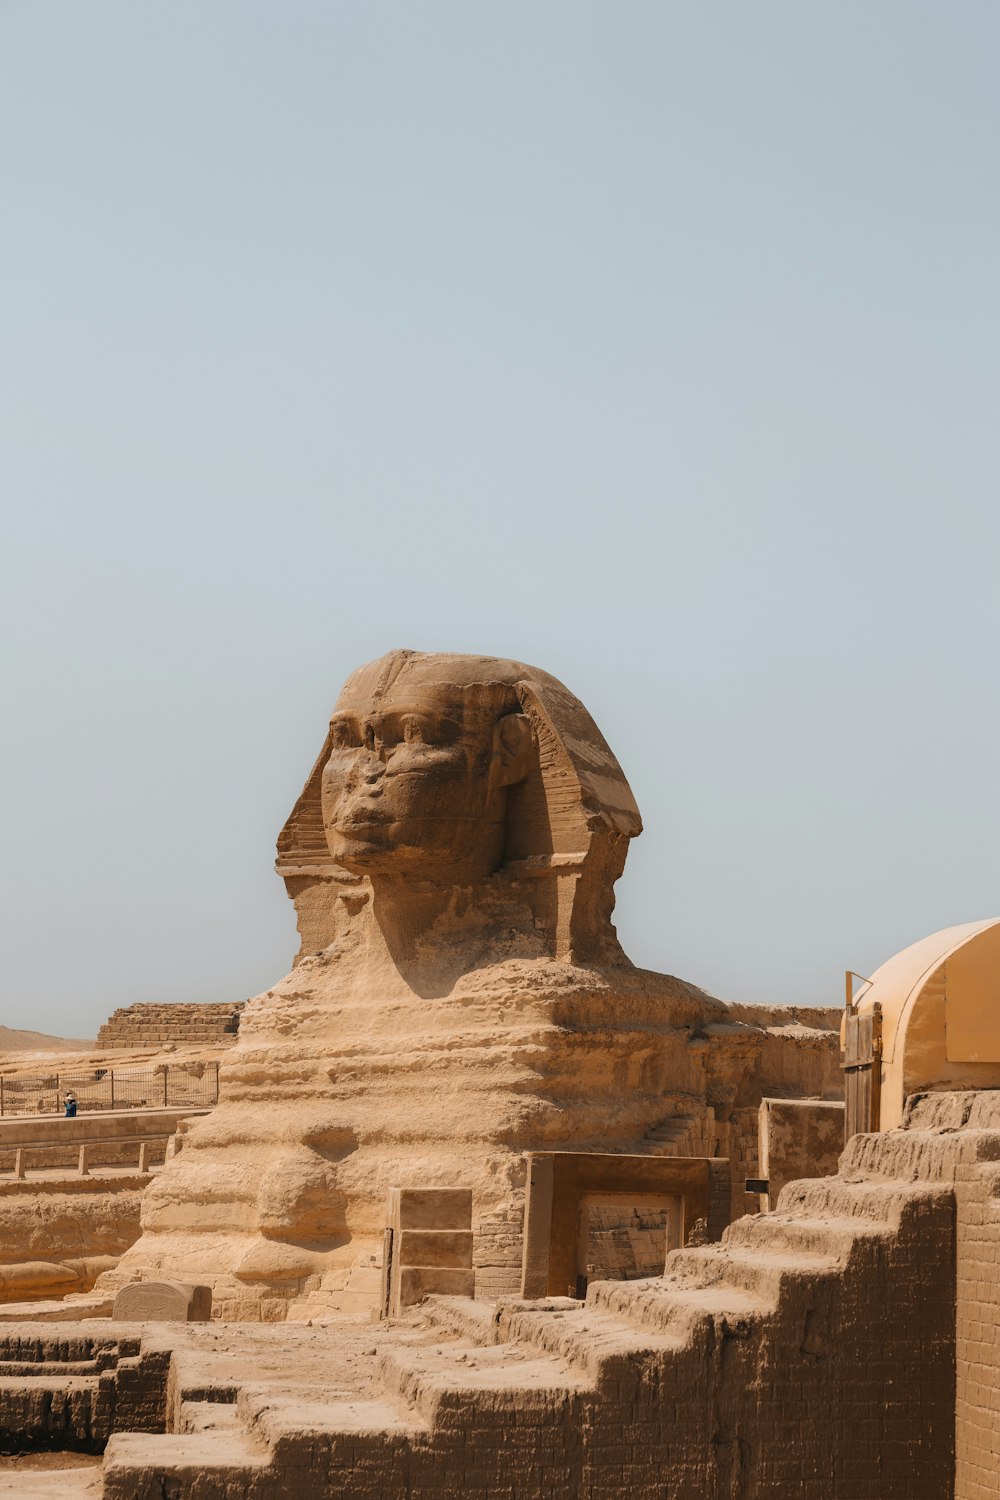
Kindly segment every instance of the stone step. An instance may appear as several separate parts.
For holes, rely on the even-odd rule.
[[[575,1304],[575,1311],[563,1313],[535,1309],[526,1303],[507,1309],[501,1319],[503,1339],[538,1349],[576,1371],[582,1371],[591,1387],[616,1376],[645,1359],[674,1358],[686,1348],[689,1336],[688,1321],[682,1327],[642,1327],[616,1311],[590,1300],[585,1304]],[[615,1287],[620,1283],[597,1283],[598,1288]],[[699,1305],[698,1316],[704,1316],[704,1308]]]
[[[860,1217],[831,1217],[796,1216],[777,1212],[736,1220],[728,1229],[723,1243],[729,1248],[742,1247],[746,1249],[834,1256],[842,1265],[859,1239],[872,1237],[887,1238],[891,1233],[890,1227],[882,1221],[870,1221]]]
[[[8,1377],[0,1378],[0,1439],[12,1434],[21,1442],[25,1439],[45,1443],[54,1442],[67,1448],[93,1440],[101,1408],[99,1376],[94,1375],[50,1375],[17,1379]]]
[[[383,1351],[378,1363],[378,1377],[386,1393],[417,1414],[431,1428],[460,1426],[462,1410],[481,1406],[502,1393],[518,1392],[526,1408],[560,1404],[591,1385],[582,1373],[557,1356],[511,1345],[485,1347],[456,1341],[442,1344],[404,1344]]]
[[[694,1341],[708,1324],[725,1325],[766,1318],[774,1312],[774,1298],[726,1284],[688,1285],[664,1277],[647,1281],[594,1283],[589,1288],[585,1309],[609,1314],[628,1326],[639,1339],[647,1339],[654,1333],[684,1345]]]
[[[843,1178],[862,1177],[871,1182],[881,1181],[939,1183],[952,1181],[955,1168],[955,1136],[953,1131],[908,1129],[856,1135],[848,1142],[841,1158],[840,1174]],[[996,1139],[996,1131],[963,1131],[963,1146],[973,1155],[981,1145],[980,1137]]]
[[[499,1321],[503,1309],[511,1304],[499,1304],[462,1297],[435,1294],[424,1299],[417,1314],[423,1322],[438,1331],[441,1337],[454,1337],[485,1347],[500,1342]],[[556,1299],[567,1307],[576,1307],[580,1305],[568,1299]],[[547,1301],[544,1306],[554,1306],[555,1302]]]
[[[242,1392],[237,1409],[250,1440],[257,1443],[262,1451],[272,1453],[280,1468],[283,1457],[323,1443],[335,1445],[338,1439],[349,1439],[353,1447],[365,1434],[381,1445],[387,1437],[428,1439],[428,1424],[407,1404],[399,1404],[383,1394],[372,1398],[331,1397],[327,1400],[306,1400],[301,1392],[285,1393],[263,1390]]]
[[[895,1227],[906,1208],[938,1189],[925,1182],[904,1182],[885,1179],[863,1181],[839,1177],[797,1180],[786,1185],[779,1195],[775,1210],[780,1214],[818,1218],[853,1219]]]
[[[35,1397],[41,1390],[58,1394],[97,1390],[99,1378],[96,1374],[64,1374],[60,1371],[51,1371],[43,1375],[15,1377],[7,1375],[0,1377],[0,1408],[6,1402],[25,1391]]]
[[[269,1465],[270,1454],[243,1432],[220,1430],[161,1435],[117,1434],[109,1438],[104,1457],[102,1500],[186,1500],[242,1500],[267,1494],[269,1490],[260,1487]]]
[[[726,1244],[701,1249],[677,1250],[668,1257],[664,1281],[668,1284],[678,1277],[689,1289],[717,1287],[730,1288],[756,1296],[776,1306],[783,1281],[826,1277],[836,1273],[840,1267],[838,1256],[829,1252],[797,1251],[752,1244]]]

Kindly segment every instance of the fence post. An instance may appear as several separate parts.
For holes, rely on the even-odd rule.
[[[113,1111],[115,1107],[115,1080],[114,1071],[113,1067],[110,1071],[110,1098],[111,1110]]]
[[[166,1108],[168,1101],[168,1090],[169,1064],[164,1065],[163,1082],[163,1104]]]
[[[215,1062],[215,1097],[214,1102],[216,1105],[219,1101],[219,1074],[220,1064],[218,1058]]]
[[[3,1076],[0,1074],[0,1117],[2,1117],[4,1113],[4,1083]]]

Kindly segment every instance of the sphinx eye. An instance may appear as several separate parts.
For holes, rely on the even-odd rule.
[[[330,740],[333,747],[339,749],[351,748],[352,743],[352,736],[350,727],[345,720],[333,720],[330,724]]]
[[[403,738],[405,742],[421,742],[426,738],[424,721],[417,716],[407,716],[402,722]]]

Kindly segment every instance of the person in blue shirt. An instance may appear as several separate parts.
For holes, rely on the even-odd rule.
[[[76,1117],[77,1113],[77,1101],[74,1095],[68,1093],[65,1098],[65,1117],[70,1118]]]

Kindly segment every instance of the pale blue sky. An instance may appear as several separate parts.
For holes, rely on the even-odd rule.
[[[3,959],[0,1022],[80,1035],[130,1000],[221,1000],[251,995],[285,973],[295,946],[293,912],[271,867],[275,836],[312,762],[340,682],[353,666],[394,646],[510,654],[555,672],[586,702],[621,760],[647,824],[619,888],[618,929],[632,958],[738,999],[839,1004],[846,965],[863,971],[935,927],[1000,913],[998,362],[998,8],[989,0],[828,3],[347,3],[277,0],[0,0],[0,399],[4,574]]]

